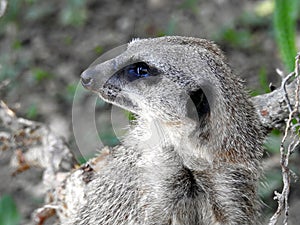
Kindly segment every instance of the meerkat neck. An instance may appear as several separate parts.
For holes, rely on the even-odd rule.
[[[135,125],[128,135],[128,137],[136,137],[133,139],[125,138],[127,144],[131,145],[134,143],[141,152],[142,156],[144,154],[149,158],[151,154],[155,158],[159,155],[174,157],[178,157],[183,164],[188,168],[195,168],[198,162],[209,164],[212,162],[211,153],[208,153],[209,149],[205,148],[207,140],[207,135],[204,128],[199,129],[199,126],[195,122],[185,119],[166,122],[164,121],[146,118],[138,118]]]

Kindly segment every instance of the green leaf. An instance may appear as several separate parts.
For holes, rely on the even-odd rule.
[[[46,71],[40,68],[34,68],[32,71],[33,76],[36,81],[40,82],[46,79],[52,78],[53,76],[53,75]]]
[[[34,119],[33,120],[37,118],[38,112],[38,110],[36,104],[33,104],[27,109],[26,114],[26,118],[30,119]]]
[[[99,55],[103,53],[103,47],[98,45],[98,46],[95,47],[94,50],[98,55],[99,53]]]
[[[124,110],[125,115],[128,117],[129,121],[133,121],[137,119],[136,118],[134,114],[132,112]]]
[[[275,4],[275,8],[273,20],[276,40],[279,50],[281,58],[284,64],[286,70],[289,72],[294,70],[294,59],[296,55],[297,50],[296,49],[295,39],[296,35],[296,22],[299,5],[298,0],[276,0]]]
[[[18,225],[20,222],[20,218],[21,218],[20,214],[12,197],[8,195],[3,195],[0,200],[0,225]]]
[[[88,160],[83,156],[79,156],[81,157],[77,157],[79,158],[77,159],[80,165],[85,164]]]
[[[249,31],[244,29],[239,30],[235,28],[229,27],[223,31],[223,34],[221,35],[223,40],[228,43],[235,47],[248,47],[251,42],[251,35]]]
[[[12,47],[14,50],[18,50],[22,48],[22,45],[20,41],[19,40],[15,40],[12,45]]]

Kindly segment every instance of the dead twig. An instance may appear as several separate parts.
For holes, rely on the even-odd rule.
[[[282,171],[283,187],[281,193],[275,191],[274,199],[278,201],[278,207],[276,211],[269,221],[269,225],[275,225],[278,221],[279,217],[284,210],[284,215],[283,224],[286,225],[288,224],[289,207],[288,200],[290,191],[290,187],[291,177],[293,174],[289,167],[289,162],[290,156],[300,144],[299,135],[299,104],[300,82],[299,71],[300,67],[299,62],[300,58],[300,54],[296,55],[295,66],[295,71],[291,73],[282,80],[282,84],[281,89],[284,91],[285,101],[288,107],[289,112],[289,116],[286,124],[284,135],[281,142],[280,149],[280,163]],[[290,101],[289,94],[287,93],[286,84],[294,76],[296,80],[296,86],[294,99],[295,99],[294,107]],[[293,134],[292,140],[288,145],[288,138],[290,134]]]

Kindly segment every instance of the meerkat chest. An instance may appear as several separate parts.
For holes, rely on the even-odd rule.
[[[210,214],[203,209],[209,208],[204,206],[208,204],[205,193],[195,179],[192,172],[183,165],[181,160],[178,155],[174,152],[174,147],[170,146],[168,147],[158,147],[150,152],[148,152],[141,157],[141,161],[138,163],[142,181],[140,187],[141,193],[143,193],[140,204],[145,212],[145,224],[151,224],[150,221],[159,221],[159,224],[178,225],[197,225],[201,223],[204,214]],[[207,218],[211,218],[208,215]]]

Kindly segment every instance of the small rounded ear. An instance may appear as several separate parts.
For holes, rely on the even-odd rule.
[[[204,92],[201,88],[197,89],[197,90],[189,92],[189,99],[186,106],[187,110],[187,116],[192,119],[196,121],[199,121],[201,125],[210,115],[210,106],[207,98]]]

